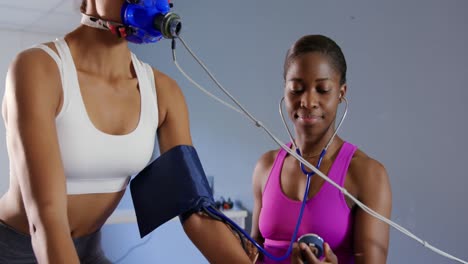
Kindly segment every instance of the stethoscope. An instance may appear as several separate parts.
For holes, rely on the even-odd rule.
[[[299,160],[301,170],[303,174],[307,177],[306,186],[305,192],[302,200],[301,207],[295,228],[287,251],[284,256],[280,257],[272,257],[269,253],[268,256],[273,259],[279,261],[286,259],[292,251],[292,247],[297,237],[298,230],[300,226],[302,219],[310,188],[310,183],[311,177],[316,173],[313,171],[307,171],[304,164]],[[325,146],[322,150],[319,156],[316,167],[319,170],[323,159],[326,154],[329,147],[333,141],[337,134],[342,124],[346,117],[348,110],[348,101],[343,95],[342,98],[345,103],[345,107],[344,112],[337,127]],[[284,97],[281,98],[279,105],[279,112],[283,123],[287,131],[291,141],[295,149],[297,154],[302,157],[300,150],[297,145],[288,126],[284,117],[282,109],[282,105],[284,101]],[[315,234],[309,234],[313,236],[312,240],[317,241],[323,244],[323,239]],[[321,252],[323,251],[323,245],[319,245],[321,246],[316,249]]]
[[[241,228],[233,221],[225,216],[214,208],[208,207],[205,212],[216,219],[229,223],[235,230],[237,232],[241,234],[249,240],[262,254],[275,261],[282,261],[288,258],[292,251],[293,245],[297,238],[297,234],[302,220],[304,210],[307,200],[309,192],[310,181],[311,177],[315,174],[313,171],[306,171],[304,164],[300,161],[301,170],[307,178],[306,189],[302,200],[300,212],[297,221],[289,246],[286,252],[283,256],[278,257],[273,255],[267,251],[252,238]],[[321,152],[317,164],[317,169],[320,169],[321,162],[333,140],[336,137],[337,133],[346,117],[348,110],[348,102],[345,97],[341,97],[345,103],[345,108],[344,113],[339,123],[332,136],[327,143],[327,144]],[[293,138],[290,130],[283,115],[282,106],[284,100],[284,96],[280,101],[279,106],[279,112],[284,125],[296,150],[297,154],[301,156],[300,151],[295,142]]]

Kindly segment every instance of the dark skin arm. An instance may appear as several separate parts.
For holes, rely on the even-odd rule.
[[[350,170],[353,175],[357,175],[356,180],[358,193],[357,198],[363,203],[373,210],[389,219],[391,214],[392,202],[392,195],[389,180],[385,168],[378,162],[366,156],[364,157],[358,156],[351,164]],[[354,231],[354,242],[355,264],[377,264],[386,263],[389,243],[389,225],[375,218],[359,208],[356,208],[355,214]]]
[[[263,246],[264,240],[260,232],[259,227],[259,219],[262,206],[262,196],[265,185],[270,171],[276,155],[278,151],[271,151],[266,153],[260,158],[255,167],[253,174],[253,180],[252,184],[253,186],[254,202],[254,206],[252,214],[252,224],[251,237],[255,239],[257,243]],[[259,261],[264,257],[259,254]]]
[[[156,84],[159,112],[158,138],[161,154],[178,145],[192,145],[189,126],[189,117],[187,108],[183,94],[176,82],[165,75],[155,70],[154,72]],[[191,240],[207,259],[211,263],[250,263],[250,260],[233,234],[224,223],[212,219],[206,216],[198,214],[192,214],[183,224],[184,231]]]

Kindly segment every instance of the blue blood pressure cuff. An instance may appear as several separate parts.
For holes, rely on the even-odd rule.
[[[193,213],[201,211],[204,208],[215,205],[213,195],[195,148],[187,145],[181,145],[175,147],[164,153],[135,176],[130,183],[130,188],[140,234],[142,238],[161,225],[175,217],[178,216],[182,222],[186,219]]]

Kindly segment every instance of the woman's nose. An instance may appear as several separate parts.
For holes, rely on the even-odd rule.
[[[308,108],[314,108],[318,107],[318,96],[316,93],[312,91],[307,91],[309,92],[304,92],[301,98],[301,107]]]

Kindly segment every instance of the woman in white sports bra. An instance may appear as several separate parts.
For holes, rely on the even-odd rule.
[[[100,228],[116,207],[124,193],[130,177],[145,167],[150,160],[156,135],[161,154],[175,146],[192,144],[189,128],[188,112],[182,92],[174,80],[139,60],[129,49],[125,39],[116,37],[112,32],[81,25],[63,38],[20,52],[12,63],[7,74],[6,89],[2,105],[2,112],[7,132],[7,144],[10,161],[10,188],[0,200],[0,263],[62,263],[111,263],[105,257],[100,246]],[[189,237],[211,263],[249,263],[249,259],[234,236],[224,224],[194,213],[184,224],[184,229]],[[124,0],[83,0],[82,13],[106,20],[120,22],[120,11]]]

